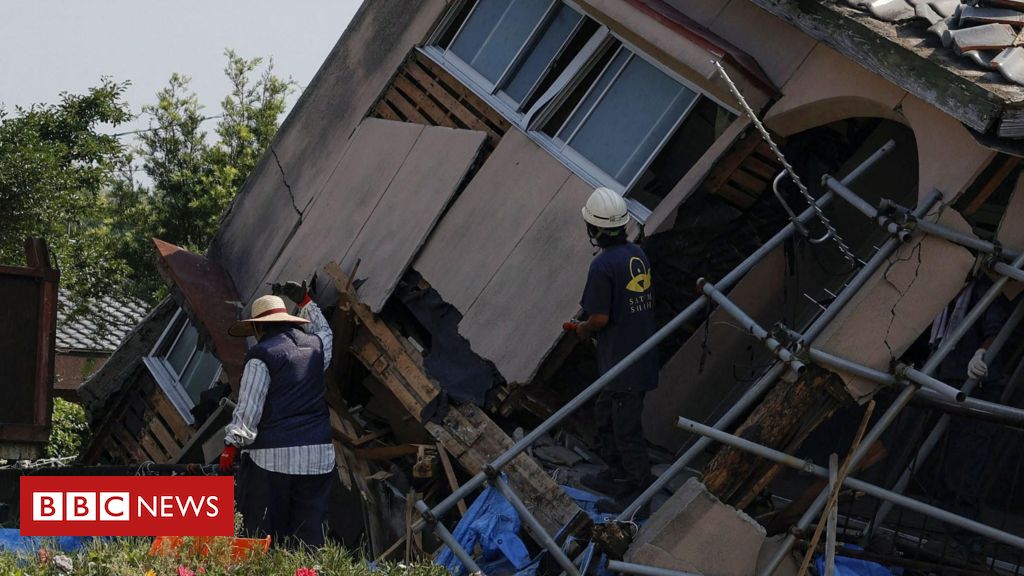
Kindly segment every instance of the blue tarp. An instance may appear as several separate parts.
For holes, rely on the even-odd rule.
[[[52,538],[46,538],[26,536],[20,536],[20,529],[0,529],[0,550],[16,553],[33,553],[41,547],[64,552],[74,552],[92,541],[94,537],[73,537],[69,536]]]
[[[453,532],[454,537],[464,549],[471,553],[478,544],[482,552],[477,562],[486,574],[515,573],[524,576],[535,574],[537,565],[530,557],[525,545],[519,537],[520,521],[517,513],[508,501],[491,487],[487,487],[475,500]],[[444,547],[435,560],[437,564],[445,566],[453,576],[461,576],[467,573],[466,569],[448,547]]]
[[[484,573],[522,576],[534,576],[544,552],[531,559],[523,542],[518,536],[521,524],[517,513],[508,501],[492,488],[488,486],[474,502],[452,533],[455,538],[465,550],[472,552],[478,544],[483,553],[476,559]],[[568,486],[561,487],[597,524],[614,519],[614,515],[603,514],[597,510],[597,503],[602,497]],[[445,566],[453,576],[463,576],[467,571],[449,548],[444,547],[435,560],[437,564]],[[598,573],[603,575],[606,558],[602,555],[599,559]]]
[[[902,569],[891,569],[880,564],[864,560],[840,556],[836,556],[835,576],[900,576],[904,573]],[[815,557],[814,563],[819,574],[825,574],[824,556],[820,554]],[[860,547],[848,544],[843,547],[855,550],[863,550]]]

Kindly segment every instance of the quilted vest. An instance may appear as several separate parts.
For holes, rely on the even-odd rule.
[[[248,448],[256,449],[328,444],[332,441],[328,408],[325,398],[323,342],[316,336],[295,328],[289,328],[265,338],[248,351],[247,360],[253,358],[261,360],[269,368],[270,382],[261,418],[257,426],[257,438]]]

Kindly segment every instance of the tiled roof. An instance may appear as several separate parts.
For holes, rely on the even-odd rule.
[[[86,310],[73,319],[68,318],[72,305],[61,299],[58,309],[56,348],[62,351],[80,351],[113,352],[135,325],[145,317],[148,311],[147,305],[139,300],[128,298],[118,300],[107,297],[88,305]]]
[[[997,71],[1008,82],[1024,86],[1024,46],[1024,36],[1017,35],[1024,23],[1024,0],[985,0],[979,4],[962,2],[958,0],[835,0],[867,13],[880,20],[897,24],[906,24],[925,30],[931,41],[963,59],[963,66],[988,71]]]

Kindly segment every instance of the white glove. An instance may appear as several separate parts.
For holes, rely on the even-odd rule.
[[[968,365],[967,375],[970,378],[979,380],[988,375],[988,367],[984,360],[984,356],[986,352],[986,348],[979,348],[975,353]]]

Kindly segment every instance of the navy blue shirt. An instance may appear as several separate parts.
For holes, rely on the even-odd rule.
[[[607,314],[610,320],[604,329],[596,333],[598,365],[599,373],[603,374],[655,333],[654,291],[652,286],[649,261],[643,250],[635,244],[627,243],[604,248],[591,263],[581,305],[586,315]],[[646,354],[609,384],[605,389],[615,391],[650,391],[658,386],[658,362],[656,349]]]

